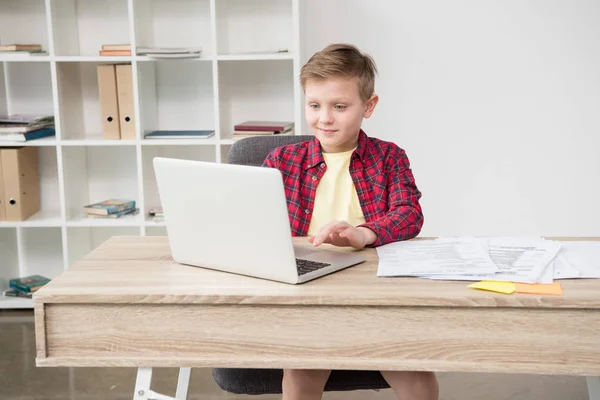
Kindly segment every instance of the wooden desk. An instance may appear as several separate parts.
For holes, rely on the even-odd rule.
[[[291,285],[181,265],[172,261],[166,237],[114,237],[96,249],[34,295],[38,366],[236,367],[418,370],[583,375],[600,376],[600,280],[563,280],[564,296],[505,295],[469,289],[466,282],[433,281],[413,278],[377,278],[377,252],[372,249],[363,250],[368,262],[301,285]],[[295,238],[297,244],[306,244],[306,238]],[[594,387],[599,379],[592,378],[587,381]]]

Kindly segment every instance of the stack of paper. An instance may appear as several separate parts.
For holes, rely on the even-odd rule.
[[[202,48],[200,47],[187,48],[169,47],[137,47],[137,55],[150,57],[155,58],[197,58],[201,57],[202,53]]]
[[[600,242],[574,241],[552,241],[539,238],[492,238],[486,239],[464,238],[439,238],[431,240],[415,240],[391,243],[377,248],[379,259],[378,276],[411,276],[432,279],[476,281],[492,281],[551,284],[554,279],[587,278],[600,278]]]

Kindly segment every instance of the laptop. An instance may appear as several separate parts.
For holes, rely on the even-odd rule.
[[[165,217],[166,227],[173,259],[178,263],[292,284],[303,283],[363,262],[365,258],[357,252],[348,252],[296,246],[293,243],[282,176],[279,170],[271,168],[156,157],[153,161],[159,195]]]

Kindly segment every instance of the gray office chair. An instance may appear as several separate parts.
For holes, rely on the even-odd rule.
[[[230,393],[254,395],[271,394],[281,394],[283,371],[279,369],[251,369],[229,368],[214,368],[212,372],[214,380],[221,389]],[[244,138],[234,143],[229,153],[227,163],[260,166],[270,151],[279,146],[310,140],[314,136],[304,135],[296,135],[294,136],[272,136]],[[333,370],[325,387],[325,391],[377,390],[390,387],[378,371],[367,371]]]

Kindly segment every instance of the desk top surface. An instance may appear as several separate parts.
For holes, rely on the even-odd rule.
[[[178,264],[172,260],[167,237],[112,237],[34,294],[34,303],[138,303],[161,304],[239,304],[369,306],[477,307],[589,308],[600,309],[600,279],[562,280],[564,296],[516,294],[508,295],[476,290],[466,287],[471,282],[447,281],[437,281],[415,278],[377,278],[378,257],[375,249],[362,249],[366,262],[300,285],[292,285]],[[294,238],[294,244],[310,246],[305,238]]]

